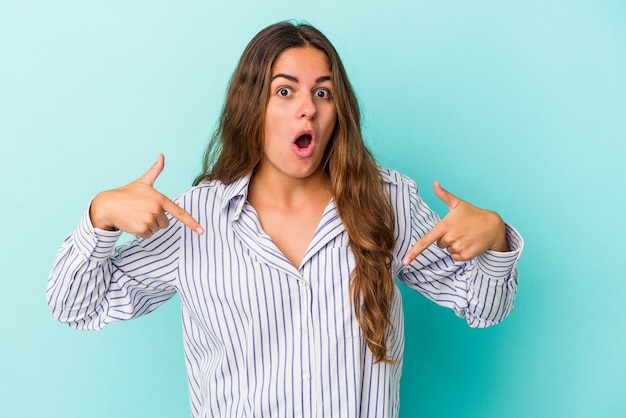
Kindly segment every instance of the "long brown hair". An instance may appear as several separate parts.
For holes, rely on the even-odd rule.
[[[248,44],[230,81],[218,126],[204,154],[202,173],[194,180],[194,185],[214,178],[229,184],[254,170],[261,158],[263,150],[263,129],[264,113],[269,97],[272,67],[279,54],[288,48],[312,46],[327,54],[330,65],[334,99],[337,111],[337,123],[326,153],[324,171],[329,178],[336,207],[348,234],[350,246],[356,262],[351,281],[351,297],[354,310],[364,336],[376,362],[389,362],[387,335],[393,335],[393,324],[390,317],[390,308],[395,286],[391,274],[392,251],[394,244],[394,213],[384,188],[373,156],[364,144],[361,132],[359,105],[342,63],[334,47],[322,33],[310,25],[282,22],[270,26],[258,33]]]

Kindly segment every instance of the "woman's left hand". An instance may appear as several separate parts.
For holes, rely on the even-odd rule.
[[[422,252],[432,244],[436,242],[439,247],[447,250],[455,261],[467,261],[488,250],[505,252],[509,250],[506,240],[504,223],[498,214],[494,212],[478,208],[458,198],[441,187],[438,181],[434,181],[434,193],[448,206],[449,212],[445,217],[415,243],[403,260],[403,264],[407,265],[411,262]]]

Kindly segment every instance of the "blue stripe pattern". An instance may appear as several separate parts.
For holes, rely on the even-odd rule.
[[[93,229],[86,211],[77,229],[62,244],[50,274],[47,297],[54,318],[78,329],[100,329],[110,322],[126,320],[151,312],[178,292],[181,298],[185,356],[193,417],[250,417],[285,416],[293,417],[397,417],[399,405],[399,385],[403,355],[404,331],[401,295],[396,286],[391,312],[396,330],[389,353],[397,364],[374,364],[353,312],[349,294],[350,274],[356,264],[349,247],[347,234],[331,199],[299,269],[290,264],[262,228],[255,210],[246,201],[249,176],[228,185],[215,181],[189,189],[174,200],[202,224],[206,233],[200,237],[172,218],[169,227],[147,240],[139,238],[115,248],[120,233]],[[455,263],[447,252],[433,245],[407,267],[400,262],[413,243],[440,221],[419,196],[416,183],[399,173],[381,168],[381,174],[396,212],[396,242],[392,271],[399,281],[466,319],[470,327],[485,327],[502,321],[512,309],[517,286],[517,261],[524,243],[518,233],[507,224],[507,238],[512,251],[507,253],[488,252],[467,263]]]

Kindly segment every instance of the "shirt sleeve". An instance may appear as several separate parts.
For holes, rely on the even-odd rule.
[[[467,262],[455,262],[447,251],[438,247],[434,244],[422,252],[410,265],[400,268],[398,277],[407,286],[418,291],[429,299],[442,306],[450,308],[460,317],[465,318],[470,327],[479,328],[490,326],[500,322],[512,311],[518,284],[518,271],[516,266],[523,247],[522,236],[511,226],[506,223],[506,236],[510,251],[506,252],[488,251]],[[434,226],[440,219],[427,205],[420,196],[416,185],[412,180],[404,179],[404,192],[409,195],[404,197],[406,210],[399,210],[397,224],[401,238],[397,255],[400,261],[415,242]]]
[[[174,295],[176,291],[174,283],[177,277],[178,263],[178,249],[181,241],[180,224],[174,219],[170,219],[170,225],[167,229],[159,231],[147,240],[136,238],[127,244],[115,247],[122,231],[105,231],[92,226],[87,209],[76,230],[66,238],[57,254],[48,279],[47,300],[53,316],[58,320],[74,328],[96,330],[111,322],[131,319],[151,312]]]

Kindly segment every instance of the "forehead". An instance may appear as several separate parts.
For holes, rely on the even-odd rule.
[[[308,47],[289,48],[283,51],[277,58],[272,69],[272,75],[280,73],[284,73],[293,75],[310,73],[315,76],[326,75],[330,75],[330,64],[328,58],[324,52],[316,48]]]

